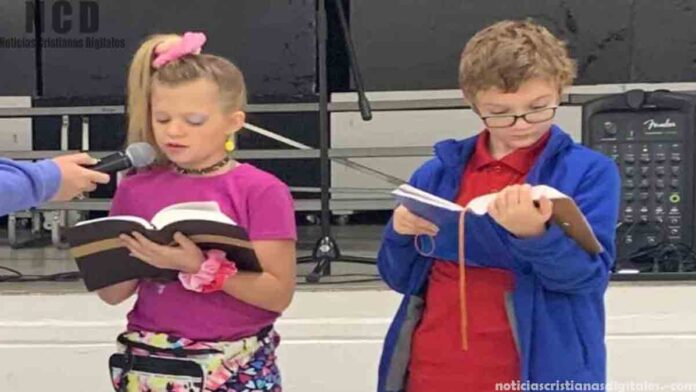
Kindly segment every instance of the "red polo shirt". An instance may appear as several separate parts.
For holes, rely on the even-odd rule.
[[[462,350],[460,328],[461,318],[459,302],[459,267],[457,263],[437,260],[430,272],[423,317],[414,334],[407,387],[408,392],[457,391],[495,391],[495,383],[519,380],[519,357],[508,318],[506,303],[506,294],[514,290],[514,278],[511,272],[503,269],[466,267],[466,297],[468,333],[468,350]],[[474,197],[501,190],[509,185],[523,183],[528,173],[549,139],[550,131],[532,146],[516,150],[499,160],[493,158],[488,150],[489,133],[485,130],[478,139],[475,150],[462,175],[462,184],[456,202],[464,207]]]

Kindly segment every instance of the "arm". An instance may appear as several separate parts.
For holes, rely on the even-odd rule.
[[[404,294],[406,293],[413,266],[416,262],[421,257],[415,249],[412,235],[402,235],[397,233],[394,229],[392,217],[384,230],[382,241],[377,258],[377,266],[381,277],[389,287],[398,292]]]
[[[100,289],[96,291],[100,299],[110,305],[117,305],[129,298],[136,292],[138,285],[138,280],[130,280]]]
[[[58,191],[61,180],[61,172],[57,164],[49,160],[36,163],[24,162],[17,162],[5,159],[0,159],[0,216],[16,211],[36,206],[52,198]]]
[[[288,306],[293,296],[295,286],[296,258],[295,246],[296,238],[296,229],[292,198],[288,188],[278,181],[260,189],[252,189],[248,197],[248,233],[263,272],[257,273],[240,271],[226,280],[221,288],[224,292],[250,304],[272,311],[281,312]],[[135,231],[132,236],[122,235],[121,239],[133,255],[145,262],[160,268],[177,270],[190,274],[198,274],[205,259],[205,255],[197,245],[180,233],[173,235],[179,246],[164,246],[154,243]],[[119,288],[116,296],[127,293],[126,288]]]
[[[0,216],[11,212],[36,206],[52,199],[57,200],[69,200],[83,192],[95,190],[97,183],[107,184],[110,179],[109,175],[87,169],[83,166],[97,163],[97,161],[86,154],[76,154],[58,157],[52,160],[42,161],[38,163],[16,162],[10,160],[0,159]]]
[[[413,269],[418,263],[426,261],[426,256],[422,256],[414,247],[415,234],[422,234],[434,236],[436,245],[434,251],[424,235],[418,237],[420,249],[433,258],[456,262],[458,258],[458,228],[456,223],[451,226],[437,228],[431,223],[409,212],[402,206],[395,208],[394,215],[385,228],[377,262],[381,277],[393,290],[406,294]],[[512,268],[512,259],[506,246],[502,245],[500,230],[493,224],[489,217],[480,217],[469,213],[466,218],[466,261],[473,265],[507,268]],[[408,183],[414,187],[428,191],[428,183],[441,173],[437,160],[431,160],[416,171]]]
[[[418,244],[422,252],[437,260],[445,260],[449,262],[458,262],[459,237],[458,222],[453,222],[432,230],[428,227],[433,224],[410,213],[408,225],[403,224],[403,214],[399,212],[400,207],[395,210],[394,216],[385,229],[382,246],[378,258],[378,267],[384,280],[396,291],[402,291],[410,274],[412,264],[421,256],[414,246],[415,239],[414,234],[426,234],[418,236]],[[480,216],[468,213],[465,220],[465,240],[466,260],[469,265],[511,269],[515,267],[512,257],[505,242],[505,232],[487,215]],[[436,161],[430,161],[416,171],[409,182],[413,186],[429,192],[427,183],[442,172]],[[432,235],[435,245],[433,250],[433,241],[427,237]],[[394,223],[397,218],[396,229]]]
[[[573,197],[605,250],[601,253],[595,256],[586,252],[572,239],[565,235],[558,226],[553,225],[540,236],[529,238],[518,238],[509,234],[510,251],[517,260],[531,264],[532,271],[548,290],[570,293],[584,292],[602,288],[606,285],[615,258],[615,226],[617,221],[620,191],[620,179],[616,166],[610,161],[604,160],[588,170]]]
[[[243,301],[271,311],[281,312],[288,307],[294,294],[296,274],[296,227],[293,198],[287,186],[274,178],[264,180],[264,186],[255,186],[249,189],[247,211],[249,236],[263,270],[261,273],[240,272],[226,281],[223,287],[225,292]]]
[[[137,291],[139,281],[137,279],[123,282],[97,290],[96,291],[100,299],[110,305],[117,305],[129,298]],[[109,214],[110,216],[119,215],[127,215],[130,211],[129,207],[133,201],[131,201],[127,188],[122,182],[117,188],[112,200],[112,205]]]
[[[513,258],[506,243],[506,232],[499,227],[488,214],[480,216],[472,213],[467,213],[465,217],[465,239],[464,243],[466,253],[465,258],[467,264],[472,266],[509,269],[514,269],[518,267]],[[459,241],[458,226],[456,223],[442,228],[434,238],[435,248],[432,252],[432,258],[449,262],[458,262],[458,251]],[[421,249],[426,252],[433,246],[428,239],[419,237],[419,244]]]
[[[272,311],[281,312],[287,308],[293,296],[295,286],[296,264],[295,239],[290,240],[270,240],[252,241],[254,250],[264,271],[260,273],[240,271],[223,282],[222,290],[226,293],[250,304]],[[203,251],[192,241],[179,232],[173,237],[179,246],[163,246],[151,241],[137,232],[133,232],[131,236],[121,234],[120,238],[134,256],[147,263],[159,268],[176,270],[189,274],[197,274],[206,258]],[[137,288],[138,280],[132,280],[98,290],[99,297],[111,305],[118,304],[132,295]]]
[[[416,250],[414,243],[414,233],[425,233],[434,234],[437,230],[432,224],[410,213],[403,207],[399,206],[394,210],[394,214],[386,226],[383,234],[382,241],[377,257],[377,266],[381,277],[390,288],[404,295],[408,289],[409,282],[414,266],[419,260],[425,260]],[[437,172],[439,168],[437,160],[432,159],[416,170],[409,180],[409,184],[419,189],[428,190],[427,184],[432,180],[433,173]]]
[[[226,280],[223,286],[223,291],[236,298],[261,308],[280,313],[288,307],[294,294],[296,270],[296,260],[295,241],[286,240],[253,241],[254,249],[264,271],[260,273],[240,272]]]

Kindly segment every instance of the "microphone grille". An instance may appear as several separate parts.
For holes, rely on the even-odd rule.
[[[145,167],[153,163],[156,157],[156,152],[150,144],[143,142],[137,142],[139,143],[134,143],[128,146],[125,152],[131,162],[133,167],[140,168]]]

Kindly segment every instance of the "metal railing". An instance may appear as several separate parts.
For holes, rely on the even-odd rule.
[[[68,150],[68,132],[70,116],[82,116],[81,151],[90,151],[90,122],[88,116],[124,114],[124,106],[80,106],[75,107],[27,108],[0,108],[0,118],[15,118],[61,116],[61,149],[57,151],[0,151],[0,156],[20,160],[34,160],[50,158],[75,151]],[[66,224],[66,211],[107,211],[110,207],[111,199],[87,199],[66,202],[48,203],[26,212],[11,214],[8,223],[8,237],[12,245],[18,246],[16,226],[17,219],[22,217],[32,219],[32,231],[41,230],[36,224],[37,214],[45,214],[45,227],[50,229],[53,244],[63,248],[60,231]],[[411,157],[428,156],[432,154],[432,147],[415,147],[338,148],[329,150],[328,155],[333,161],[393,183],[403,180],[353,162],[347,158],[386,157]],[[615,88],[584,86],[572,88],[569,94],[563,95],[562,105],[577,105],[608,94],[619,93],[631,88],[650,90],[666,88],[696,94],[696,83],[615,85]],[[243,150],[235,152],[235,159],[318,159],[321,152],[250,124],[245,124],[247,129],[275,139],[298,149],[268,150]],[[371,106],[374,111],[464,109],[471,106],[461,98],[389,100],[372,101]],[[249,104],[246,112],[255,113],[318,112],[318,103],[277,103],[273,104]],[[395,203],[390,199],[380,198],[376,199],[349,199],[331,200],[331,210],[362,210],[367,202],[379,209],[392,209]],[[358,112],[357,102],[335,102],[329,104],[329,112]],[[389,189],[343,188],[331,188],[330,192],[369,193],[389,193]],[[319,206],[319,200],[296,200],[296,211],[317,211]],[[320,192],[319,187],[290,187],[293,192]],[[96,157],[102,157],[114,152],[105,151],[89,152]]]

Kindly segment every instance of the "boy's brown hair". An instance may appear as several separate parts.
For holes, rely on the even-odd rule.
[[[498,22],[481,30],[470,39],[462,52],[459,68],[459,84],[466,98],[473,103],[478,92],[494,87],[504,92],[516,92],[523,82],[536,78],[541,78],[557,85],[559,90],[571,85],[576,75],[576,63],[570,57],[565,43],[556,37],[546,28],[528,19],[519,21],[507,20]]]

